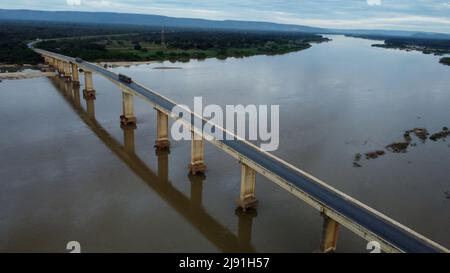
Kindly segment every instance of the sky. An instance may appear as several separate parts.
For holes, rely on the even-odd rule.
[[[94,11],[104,11],[164,15],[177,17],[198,18],[221,20],[229,19],[253,21],[262,21],[313,26],[319,27],[349,29],[386,29],[424,31],[450,33],[450,0],[134,0],[133,0],[2,0],[0,6],[3,9],[63,10]]]

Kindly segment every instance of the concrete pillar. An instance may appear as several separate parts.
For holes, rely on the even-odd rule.
[[[72,68],[72,81],[74,86],[78,86],[80,85],[79,76],[78,66],[75,64],[73,63],[71,64]]]
[[[59,71],[60,77],[64,77],[65,75],[65,70],[64,63],[61,59],[59,62]]]
[[[157,138],[155,142],[155,146],[154,147],[158,150],[162,150],[169,149],[170,147],[168,123],[168,116],[164,113],[158,110],[157,111]]]
[[[66,81],[70,81],[71,79],[71,66],[69,62],[63,62],[64,70],[64,77]]]
[[[129,154],[134,154],[135,152],[135,128],[125,127],[123,128],[124,138],[124,145],[125,151]]]
[[[77,85],[73,86],[73,93],[74,103],[77,108],[79,108],[81,105],[80,93],[80,89],[79,86],[75,86]]]
[[[323,215],[324,220],[323,224],[322,239],[321,246],[320,248],[321,252],[326,253],[335,252],[339,233],[339,223],[329,217],[325,215]]]
[[[196,137],[194,132],[192,132],[191,135],[192,140],[191,141],[191,162],[189,166],[190,173],[196,175],[197,173],[200,174],[204,174],[207,170],[207,168],[204,162],[204,142],[203,138],[199,138],[197,135]]]
[[[61,74],[61,71],[60,62],[57,58],[56,60],[55,67],[59,75]]]
[[[256,208],[258,202],[255,197],[256,172],[256,171],[245,164],[241,163],[241,183],[240,194],[239,198],[237,202],[238,207],[242,209],[244,212],[251,208]]]
[[[73,99],[73,96],[72,87],[70,83],[66,81],[64,81],[64,90],[66,91],[66,95],[68,98]]]
[[[122,92],[123,98],[123,113],[120,117],[121,126],[123,127],[127,127],[136,128],[136,118],[134,115],[134,99],[132,94],[128,92],[124,91]]]
[[[85,88],[83,91],[84,97],[87,98],[95,99],[96,98],[95,89],[94,91],[93,85],[92,72],[88,71],[84,71],[85,79]]]
[[[63,70],[61,64],[62,64],[61,60],[58,59],[57,62],[57,69],[60,76],[62,75]]]

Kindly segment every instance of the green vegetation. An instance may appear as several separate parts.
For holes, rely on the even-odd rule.
[[[27,42],[38,38],[43,39],[60,38],[70,36],[91,36],[111,34],[130,33],[133,31],[142,31],[142,27],[133,28],[122,26],[118,27],[114,26],[96,26],[84,24],[65,24],[46,22],[40,22],[26,21],[22,22],[8,21],[0,21],[0,64],[36,64],[41,62],[41,58],[26,46]]]
[[[2,38],[0,42],[0,64],[37,64],[43,60],[25,45],[29,42],[37,39],[46,40],[36,45],[40,48],[70,56],[79,57],[89,61],[148,61],[155,60],[186,61],[193,59],[217,58],[222,59],[229,57],[244,57],[262,54],[273,55],[302,50],[310,47],[312,42],[320,42],[329,40],[319,35],[295,32],[288,32],[213,30],[178,28],[165,29],[163,38],[160,27],[129,26],[77,24],[65,24],[46,22],[25,22],[0,21],[0,34]]]
[[[425,54],[436,54],[434,55],[450,54],[450,41],[446,40],[436,39],[429,39],[407,38],[391,38],[385,40],[384,44],[375,44],[372,46],[377,47],[390,48],[406,50],[414,50],[423,52]]]
[[[224,59],[228,57],[244,57],[263,54],[268,55],[282,54],[309,48],[312,42],[320,42],[328,40],[318,35],[297,33],[262,32],[222,31],[214,30],[173,29],[165,31],[163,38],[160,30],[137,34],[132,36],[112,37],[102,37],[87,39],[70,39],[46,41],[39,43],[39,48],[71,56],[77,56],[89,61],[149,61],[153,60],[188,61],[192,59],[198,59],[213,58]],[[165,42],[161,44],[162,38]]]
[[[425,54],[433,54],[439,56],[446,54],[450,54],[450,40],[446,39],[430,39],[410,37],[411,38],[374,35],[345,35],[347,36],[360,38],[367,39],[384,41],[384,44],[374,44],[371,46],[375,47],[395,49],[410,51],[419,51]],[[448,64],[448,58],[441,58],[440,63],[444,64]]]
[[[445,65],[449,65],[450,67],[450,57],[444,57],[440,59],[440,63]]]

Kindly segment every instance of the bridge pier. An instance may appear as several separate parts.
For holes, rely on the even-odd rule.
[[[71,68],[70,63],[66,62],[63,62],[64,70],[64,77],[67,82],[70,82],[71,80]]]
[[[70,83],[66,81],[64,81],[63,86],[64,84],[64,89],[67,97],[73,100],[73,92],[72,87]]]
[[[191,139],[191,162],[189,166],[190,173],[194,175],[199,174],[204,174],[207,170],[207,168],[204,162],[204,141],[202,137],[197,135],[193,132],[191,134],[192,141]]]
[[[57,71],[59,76],[61,76],[61,61],[57,59],[56,58],[56,62],[55,67]]]
[[[241,183],[240,194],[239,198],[237,202],[238,207],[242,209],[245,213],[249,209],[257,207],[258,202],[255,196],[256,175],[256,171],[245,164],[241,163]]]
[[[59,62],[59,71],[60,77],[64,77],[65,71],[64,63],[61,59]]]
[[[61,74],[61,70],[59,69],[61,69],[60,65],[60,61],[58,59],[54,60],[56,61],[55,64],[56,71],[58,72],[58,76],[62,75]]]
[[[168,116],[164,113],[158,110],[157,111],[157,139],[156,139],[154,147],[158,150],[165,150],[170,148],[169,134],[168,123]]]
[[[77,108],[79,108],[81,105],[80,93],[80,89],[79,86],[75,86],[77,85],[73,86],[73,93],[74,103]]]
[[[80,86],[79,75],[78,66],[75,64],[73,63],[71,64],[72,68],[72,81],[74,86]]]
[[[132,94],[126,91],[122,91],[122,95],[123,99],[122,98],[123,106],[123,113],[120,117],[120,121],[122,129],[124,127],[136,128],[136,118],[134,115],[134,98]]]
[[[83,94],[85,98],[96,99],[96,93],[94,89],[93,88],[92,72],[88,71],[84,71],[85,79],[85,89],[83,90]]]
[[[336,251],[337,243],[339,232],[339,223],[329,217],[325,215],[322,215],[324,219],[323,226],[322,236],[322,240],[320,249],[322,253],[331,253]]]

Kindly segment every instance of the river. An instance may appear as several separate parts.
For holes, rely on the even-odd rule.
[[[123,131],[118,124],[122,106],[120,90],[102,77],[94,76],[94,86],[97,92],[97,100],[88,106],[79,89],[73,88],[60,79],[48,78],[2,81],[0,88],[0,252],[68,252],[65,245],[70,241],[79,241],[84,252],[318,252],[321,240],[322,218],[318,212],[258,174],[256,194],[260,203],[256,212],[245,214],[236,210],[235,203],[240,187],[240,168],[236,161],[210,144],[206,145],[206,161],[209,170],[204,178],[188,176],[187,166],[190,159],[190,143],[173,141],[170,153],[155,153],[153,146],[156,134],[156,112],[146,103],[137,99],[134,104],[139,127],[134,131]],[[205,104],[257,104],[280,105],[280,147],[274,154],[446,247],[450,247],[450,201],[445,194],[450,188],[450,144],[442,140],[422,142],[413,136],[414,147],[409,147],[407,153],[390,153],[372,160],[361,159],[361,168],[353,167],[354,154],[379,150],[393,142],[402,140],[404,131],[415,128],[425,128],[433,133],[450,126],[450,67],[439,64],[439,57],[420,53],[370,47],[375,41],[331,35],[333,41],[314,45],[308,50],[276,56],[257,56],[239,59],[193,61],[186,63],[157,63],[111,69],[116,72],[125,73],[141,83],[180,103],[192,105],[194,96],[202,96]],[[342,227],[338,243],[338,252],[366,252],[366,242]],[[162,66],[182,69],[154,69]]]

